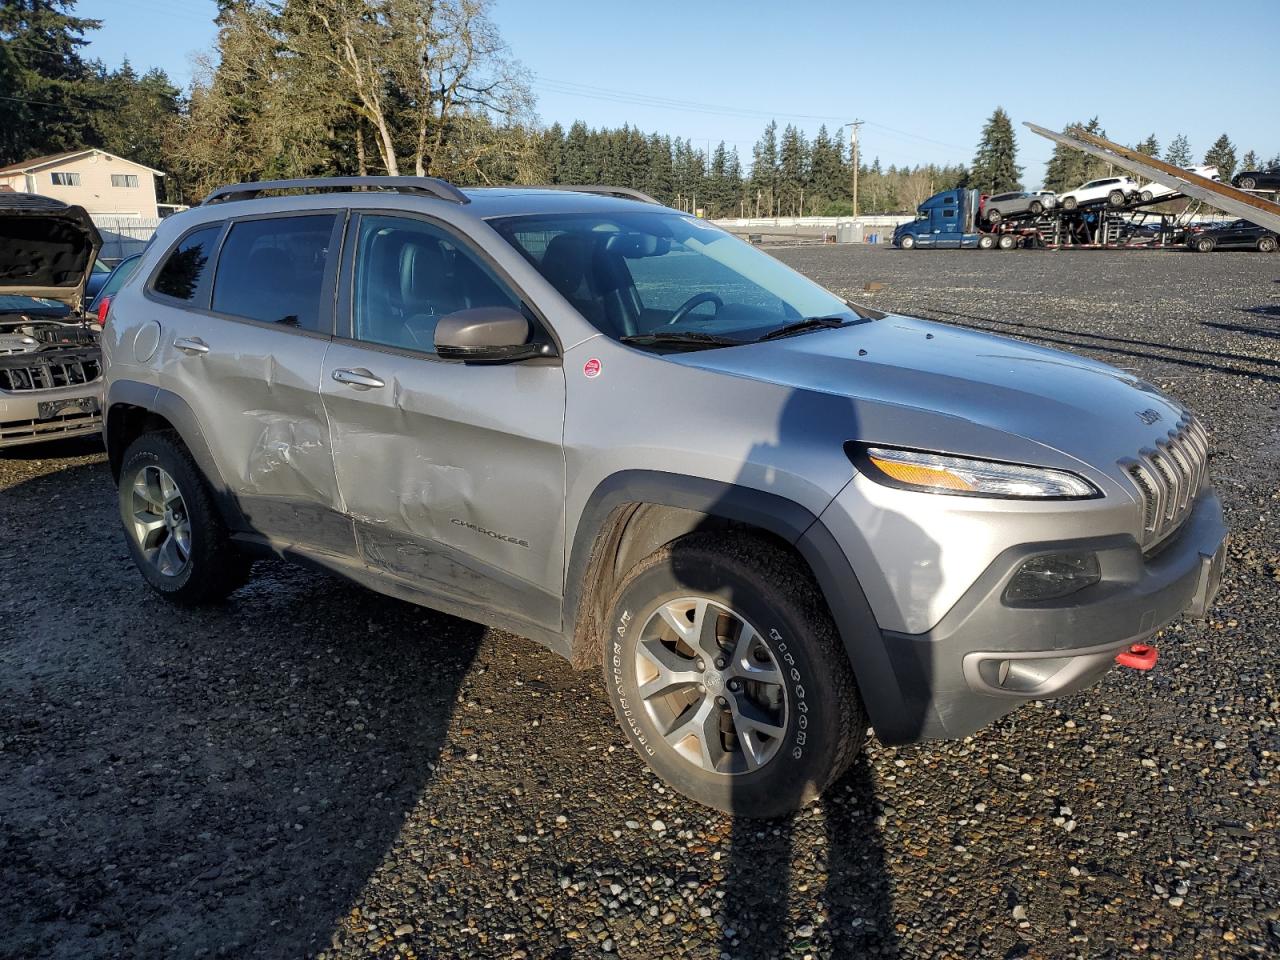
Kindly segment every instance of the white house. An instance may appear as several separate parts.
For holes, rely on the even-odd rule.
[[[39,157],[0,168],[0,185],[7,185],[15,191],[40,194],[82,206],[93,216],[124,217],[156,221],[159,216],[155,178],[165,176],[162,172],[98,149],[91,148]]]

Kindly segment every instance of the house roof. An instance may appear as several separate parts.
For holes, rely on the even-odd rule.
[[[107,152],[96,148],[86,148],[81,150],[58,153],[37,157],[0,168],[0,175],[11,174],[28,173],[47,166],[56,165],[67,161],[97,154],[101,155],[140,167],[158,176],[166,176],[163,172],[128,159]]]

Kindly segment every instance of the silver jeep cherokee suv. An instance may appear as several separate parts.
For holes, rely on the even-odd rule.
[[[219,599],[240,584],[255,553],[307,560],[377,590],[531,637],[583,666],[599,668],[625,734],[654,770],[685,795],[730,812],[771,816],[801,804],[830,785],[859,751],[868,719],[885,743],[967,735],[1026,701],[1080,690],[1123,657],[1148,667],[1150,650],[1130,651],[1184,611],[1201,616],[1217,591],[1226,533],[1220,503],[1206,476],[1207,434],[1186,409],[1128,373],[1059,352],[851,305],[710,224],[613,187],[465,189],[424,178],[337,179],[232,185],[163,224],[135,274],[113,300],[103,336],[107,367],[106,441],[130,551],[147,582],[175,602]]]

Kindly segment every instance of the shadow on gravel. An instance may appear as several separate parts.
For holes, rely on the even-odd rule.
[[[97,464],[76,466],[0,492],[0,815],[0,956],[49,958],[194,956],[301,957],[328,947],[340,920],[386,855],[432,772],[484,628],[377,595],[303,568],[262,561],[256,579],[222,606],[185,612],[153,596],[130,565],[116,521],[106,468]],[[69,552],[44,549],[49,542],[77,543],[75,564],[65,562]]]
[[[1260,328],[1238,324],[1219,322],[1204,321],[1202,325],[1216,329],[1233,332],[1237,332],[1269,338],[1280,338],[1280,329],[1270,328]],[[1247,312],[1259,312],[1261,308],[1255,308]]]
[[[810,778],[814,760],[863,743],[866,715],[857,710],[843,728],[831,705],[859,695],[851,675],[832,669],[832,660],[847,656],[820,591],[803,569],[803,561],[786,545],[735,535],[732,524],[704,523],[697,532],[720,538],[715,556],[672,549],[672,586],[659,603],[688,594],[714,596],[748,622],[745,627],[722,615],[714,628],[725,677],[708,680],[704,695],[721,705],[703,724],[703,763],[714,762],[718,772],[693,771],[687,758],[677,777],[712,784],[734,815],[724,882],[721,954],[740,960],[812,954],[843,957],[898,956],[899,948],[879,830],[873,772],[863,753],[855,754],[841,778],[824,792],[819,815],[826,843],[800,843],[800,833],[812,831],[813,808],[773,819],[751,819],[763,804],[802,809],[824,785]],[[707,513],[749,522],[750,507],[738,499],[741,488],[794,495],[783,476],[807,444],[836,446],[857,432],[858,407],[833,411],[831,399],[796,392],[785,402],[773,437],[768,429],[746,455],[736,485]],[[829,917],[793,911],[793,863],[800,850],[818,850]],[[656,706],[670,733],[654,747],[661,753],[698,753],[683,736],[703,699],[695,693],[688,708]],[[938,557],[923,552],[906,582],[889,585],[898,596],[929,594],[936,588]],[[743,658],[770,671],[769,661],[741,638],[752,635],[768,640],[777,668],[772,681],[732,679]],[[902,734],[908,739],[925,725],[926,700],[901,705]],[[884,517],[882,535],[920,539],[921,529],[905,517]],[[862,601],[859,586],[841,555],[838,590]],[[756,581],[716,569],[722,555],[762,578]],[[931,664],[913,664],[919,682],[929,684]],[[651,617],[639,617],[642,638],[664,635],[650,632]],[[748,751],[768,757],[758,769],[747,758]]]
[[[1280,317],[1280,305],[1274,304],[1269,304],[1252,307],[1243,308],[1243,312],[1270,317]]]
[[[1239,361],[1269,367],[1280,367],[1280,360],[1243,353],[1231,353],[1174,346],[1167,343],[1101,335],[1083,331],[1005,320],[936,308],[921,313],[938,321],[988,333],[1021,335],[1040,343],[1047,343],[1078,349],[1093,349],[1117,355],[1165,362],[1223,374],[1247,377],[1267,382],[1280,383],[1280,376],[1188,358],[1201,357]],[[1046,336],[1037,331],[1063,334],[1079,339],[1069,340]],[[1128,349],[1109,344],[1123,344],[1145,348],[1141,350]],[[1232,326],[1205,322],[1205,326]],[[1080,341],[1100,341],[1099,345]],[[1155,354],[1151,350],[1164,351]]]

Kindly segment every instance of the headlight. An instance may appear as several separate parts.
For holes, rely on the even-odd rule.
[[[865,448],[863,460],[873,478],[893,485],[925,492],[986,497],[1032,499],[1081,499],[1099,496],[1099,490],[1082,478],[1066,471],[936,454],[876,447]]]

